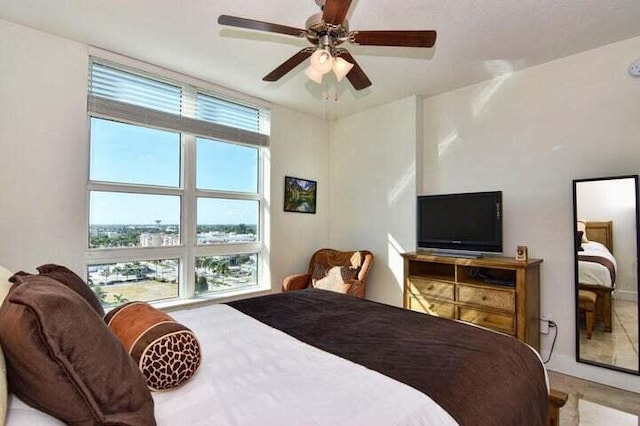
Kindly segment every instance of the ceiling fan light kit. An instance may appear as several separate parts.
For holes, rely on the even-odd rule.
[[[323,75],[331,71],[333,64],[333,58],[330,52],[326,49],[318,49],[311,55],[310,62],[310,66],[319,73]]]
[[[339,57],[334,59],[333,67],[333,71],[339,83],[350,71],[354,66],[354,65]]]
[[[323,80],[323,75],[316,70],[315,70],[311,65],[306,68],[304,72],[307,77],[311,80],[319,84],[321,84]]]
[[[323,80],[323,76],[332,70],[338,82],[342,81],[345,76],[349,73],[354,66],[353,64],[340,57],[335,57],[326,49],[318,49],[311,55],[310,64],[305,71],[305,73],[309,79],[319,84],[321,84]]]
[[[350,53],[339,45],[346,43],[374,46],[391,46],[431,48],[436,42],[436,31],[349,31],[348,22],[345,18],[351,4],[352,0],[314,0],[321,8],[322,12],[312,15],[306,22],[305,29],[301,29],[272,23],[225,15],[218,16],[218,24],[306,38],[314,47],[302,49],[265,76],[263,81],[277,81],[304,61],[310,57],[310,66],[304,70],[307,77],[319,84],[322,82],[323,75],[333,70],[339,83],[345,76],[357,91],[369,87],[372,83]]]

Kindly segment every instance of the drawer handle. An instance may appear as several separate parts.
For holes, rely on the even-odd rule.
[[[431,285],[426,289],[429,290],[433,290],[434,289],[434,285],[433,284]]]
[[[434,307],[434,305],[430,305],[429,308],[431,311]]]
[[[487,300],[487,296],[485,295],[486,296],[482,296],[482,300],[485,301]]]
[[[486,317],[483,317],[482,321],[485,322],[489,321],[488,320],[488,317],[484,316]]]

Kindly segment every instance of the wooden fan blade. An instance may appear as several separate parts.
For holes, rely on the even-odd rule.
[[[350,72],[346,76],[352,85],[356,90],[361,90],[366,88],[372,85],[372,83],[362,69],[358,64],[350,53],[345,50],[343,50],[338,53],[338,55],[344,58],[348,62],[354,65]]]
[[[352,0],[326,0],[323,11],[323,20],[327,23],[338,25],[342,24],[344,21]]]
[[[304,48],[295,54],[272,71],[263,78],[264,81],[276,81],[292,70],[310,56],[313,52],[315,48]]]
[[[218,24],[268,32],[277,33],[299,37],[306,35],[306,30],[267,22],[232,16],[226,15],[220,15],[218,19]]]
[[[350,40],[357,44],[364,45],[387,46],[414,47],[419,47],[430,48],[435,44],[437,31],[427,30],[425,31],[354,31],[350,33]]]

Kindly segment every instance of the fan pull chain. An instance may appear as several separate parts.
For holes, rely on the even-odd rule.
[[[336,82],[332,81],[323,81],[323,89],[322,96],[324,100],[324,115],[326,120],[332,121],[336,120],[338,116],[338,106],[339,94]]]
[[[331,83],[327,83],[323,82],[323,86],[324,86],[322,95],[325,101],[329,101],[331,100],[335,102],[339,101],[339,96],[338,89],[336,84],[332,82]],[[333,94],[331,93],[333,88]]]

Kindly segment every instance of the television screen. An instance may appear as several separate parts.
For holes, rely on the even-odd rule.
[[[502,253],[502,191],[472,193],[433,195],[426,195],[418,196],[417,205],[417,236],[418,248],[427,249],[453,250]]]

